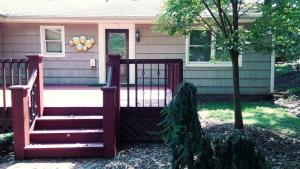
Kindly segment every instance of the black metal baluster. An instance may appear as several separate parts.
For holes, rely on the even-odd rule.
[[[158,89],[157,93],[158,97],[158,108],[159,106],[159,97],[160,93],[159,86],[160,88],[159,81],[160,72],[159,67],[159,62],[158,65],[157,76],[158,74],[157,78],[158,77],[157,87]]]
[[[135,61],[135,91],[136,103],[136,107],[138,107],[138,92],[137,94],[138,90],[138,85],[137,87],[138,83],[137,70],[137,64]]]
[[[129,90],[130,89],[129,86],[130,85],[129,78],[129,73],[130,75],[129,71],[130,73],[129,68],[129,61],[128,59],[126,63],[127,65],[127,107],[131,106],[130,105],[130,103],[129,99],[130,101],[129,97],[130,99],[129,94],[130,93]]]
[[[152,62],[150,65],[150,107],[152,107]]]
[[[165,68],[164,81],[164,104],[166,107],[167,101],[167,63],[165,63],[164,68]]]
[[[143,94],[142,92],[143,98],[143,106],[144,108],[144,104],[145,98],[144,100],[145,94],[144,86],[145,82],[144,84],[145,75],[144,64],[143,62],[142,71],[142,75],[143,81],[142,79],[143,86],[142,91],[143,89]]]

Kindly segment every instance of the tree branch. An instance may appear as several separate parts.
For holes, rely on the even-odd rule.
[[[211,29],[212,35],[213,33],[215,37],[218,37],[218,35],[211,25],[200,15],[199,16],[200,20],[206,25],[201,24],[204,26],[206,26],[210,31]]]
[[[242,13],[238,16],[239,18],[248,12],[252,9],[258,4],[260,0],[257,0],[254,4]],[[239,10],[238,13],[240,12]]]
[[[205,1],[206,0],[201,0],[204,5],[209,12],[211,16],[216,23],[220,28],[222,28],[221,24],[219,22],[216,17],[213,13],[208,5]],[[223,33],[226,37],[226,31],[225,33],[223,29],[222,31]]]

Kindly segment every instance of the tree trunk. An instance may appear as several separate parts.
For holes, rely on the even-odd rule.
[[[234,111],[235,119],[235,128],[238,129],[243,129],[243,119],[241,109],[240,92],[239,74],[239,60],[238,62],[239,56],[239,52],[235,50],[231,50],[230,52],[231,56],[233,71],[232,69],[233,75],[233,85],[234,89],[233,98]]]
[[[240,93],[239,74],[239,51],[237,45],[239,42],[238,26],[239,24],[238,7],[239,1],[237,0],[233,0],[235,1],[232,1],[233,25],[234,32],[233,37],[234,42],[236,45],[235,47],[230,50],[231,60],[232,60],[233,74],[233,85],[234,89],[233,98],[234,109],[235,119],[235,128],[238,129],[243,129],[243,121],[241,109],[240,97]]]

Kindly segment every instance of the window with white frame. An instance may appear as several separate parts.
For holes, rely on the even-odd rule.
[[[206,67],[204,66],[211,67],[229,67],[233,64],[231,64],[229,53],[224,50],[215,48],[215,42],[216,44],[215,38],[211,33],[210,31],[204,30],[193,30],[190,34],[187,39],[186,46],[186,66],[189,67],[202,67],[200,66]],[[240,64],[239,64],[241,67],[241,57],[240,60]]]
[[[41,52],[44,56],[49,57],[64,57],[65,55],[65,44],[64,27],[62,26],[41,26],[40,30],[41,32]]]

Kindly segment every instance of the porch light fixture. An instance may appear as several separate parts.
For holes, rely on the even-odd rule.
[[[140,42],[140,33],[138,29],[135,33],[136,42]]]

